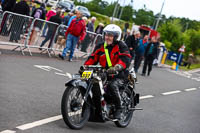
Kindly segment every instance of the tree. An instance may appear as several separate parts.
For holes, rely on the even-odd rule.
[[[131,5],[126,6],[124,7],[123,12],[121,18],[122,20],[129,21],[133,21],[133,16],[132,18],[134,11],[135,10],[133,10]]]
[[[196,54],[196,55],[199,54],[200,54],[199,52],[200,50],[200,30],[196,31],[196,30],[191,29],[187,31],[186,30],[185,37],[184,41],[188,50],[188,52],[192,52]]]
[[[154,11],[149,10],[151,11],[148,11],[144,9],[140,9],[136,12],[135,13],[136,19],[135,17],[134,22],[138,25],[142,25],[143,24],[147,25],[152,26],[155,19],[153,12]]]
[[[171,42],[171,45],[170,50],[175,51],[177,51],[180,47],[181,46],[183,45],[183,36],[181,30],[182,30],[182,26],[180,25],[180,21],[178,20],[174,20],[171,22],[167,22],[159,27],[158,30],[159,33],[160,31],[161,35],[161,39],[163,42],[168,41],[166,42]]]

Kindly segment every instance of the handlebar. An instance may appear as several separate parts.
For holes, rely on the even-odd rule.
[[[114,76],[119,74],[119,73],[117,70],[116,73],[110,74],[106,71],[108,70],[106,69],[100,65],[89,65],[87,66],[81,66],[80,69],[81,71],[88,70],[94,70],[95,72],[104,73],[105,73],[109,76]]]

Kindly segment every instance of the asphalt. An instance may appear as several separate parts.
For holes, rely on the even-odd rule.
[[[0,132],[6,130],[12,130],[21,133],[55,133],[57,132],[62,133],[71,132],[69,133],[78,132],[102,132],[106,133],[109,132],[119,132],[151,133],[200,133],[200,98],[199,100],[200,93],[200,82],[191,78],[187,78],[171,71],[167,68],[160,68],[154,67],[150,77],[144,77],[140,76],[141,69],[139,70],[138,77],[139,84],[136,87],[136,91],[140,93],[141,96],[150,95],[154,97],[147,99],[143,99],[138,106],[144,109],[143,111],[135,111],[131,124],[125,129],[118,128],[111,122],[107,122],[106,124],[92,123],[87,123],[83,129],[79,131],[73,131],[66,126],[62,119],[23,131],[16,128],[17,126],[55,116],[60,115],[61,98],[65,89],[64,85],[69,79],[68,77],[55,74],[56,73],[76,73],[81,65],[83,64],[84,60],[75,60],[71,62],[61,60],[56,57],[50,58],[47,55],[43,56],[23,56],[15,52],[3,51],[0,57]],[[164,96],[162,93],[172,91],[176,91],[179,90],[182,92],[176,94]],[[52,67],[46,71],[35,66],[35,65],[46,66]],[[190,88],[196,88],[196,90],[187,92],[184,90]],[[63,70],[61,72],[55,69]],[[194,75],[199,72],[193,73],[191,74]]]

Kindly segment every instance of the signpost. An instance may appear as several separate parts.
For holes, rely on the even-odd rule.
[[[178,52],[179,50],[180,53],[177,64],[176,68],[176,72],[178,70],[179,64],[181,60],[182,53],[185,52],[185,46],[183,45],[179,48]]]
[[[182,53],[185,52],[185,47],[183,44],[179,49],[178,51],[181,53],[177,53],[171,51],[169,52],[168,53],[168,57],[166,57],[170,60],[174,61],[173,66],[172,64],[172,69],[175,69],[177,72],[179,65],[179,63],[180,65],[183,57],[183,54]]]

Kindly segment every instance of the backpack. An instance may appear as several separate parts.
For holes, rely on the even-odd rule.
[[[41,18],[42,12],[42,10],[41,9],[37,9],[34,15],[34,18]]]

